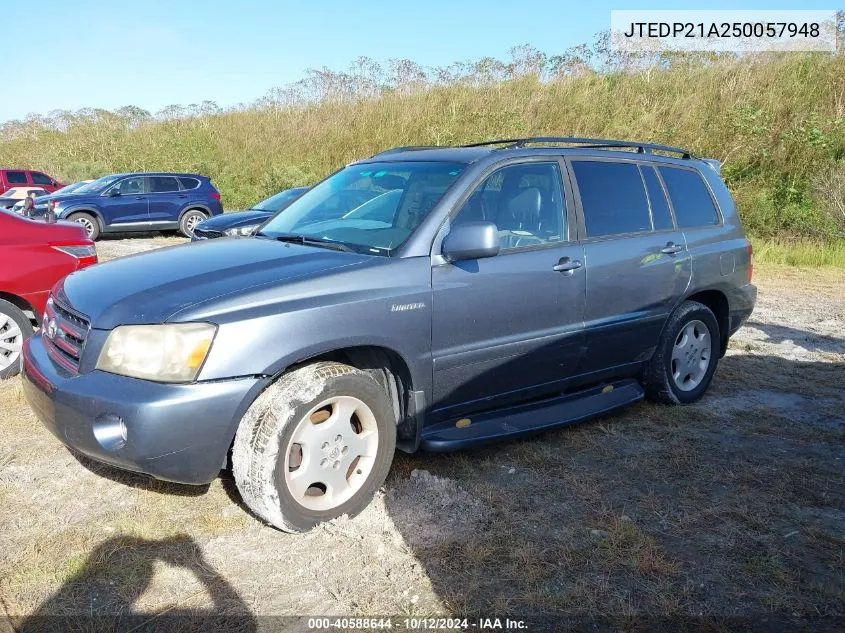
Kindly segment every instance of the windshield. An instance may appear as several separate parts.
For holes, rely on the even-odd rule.
[[[256,204],[252,209],[270,212],[277,212],[285,208],[302,195],[307,189],[302,188],[285,190],[266,199]]]
[[[314,187],[264,226],[259,234],[271,237],[297,236],[341,243],[360,251],[384,254],[401,245],[420,224],[465,168],[465,164],[438,162],[385,162],[355,165],[345,168]]]
[[[120,178],[118,175],[109,175],[111,176],[106,176],[86,184],[76,189],[76,193],[96,193],[103,190]]]
[[[86,184],[87,183],[74,183],[65,186],[54,191],[53,195],[71,193],[79,190],[83,188]],[[93,184],[92,182],[87,184]]]

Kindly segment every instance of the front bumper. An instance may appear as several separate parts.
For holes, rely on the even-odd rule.
[[[186,384],[163,384],[120,376],[96,370],[72,377],[56,367],[48,356],[39,333],[25,342],[22,355],[22,373],[25,396],[43,424],[65,445],[94,460],[169,481],[199,485],[212,481],[223,466],[237,426],[247,408],[268,382],[267,378],[250,377]]]

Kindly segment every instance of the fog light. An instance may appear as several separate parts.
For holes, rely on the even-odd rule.
[[[95,438],[100,445],[106,450],[112,452],[118,451],[125,446],[127,439],[127,430],[123,421],[120,417],[110,414],[104,414],[97,417],[92,428]]]

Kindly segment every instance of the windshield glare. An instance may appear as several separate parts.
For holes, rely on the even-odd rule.
[[[438,162],[385,162],[353,165],[333,175],[307,192],[264,226],[260,234],[272,237],[290,234],[340,242],[364,252],[383,254],[401,245],[419,225],[463,171],[465,164]]]
[[[256,204],[252,209],[270,212],[277,212],[285,208],[293,201],[302,195],[305,190],[297,189],[285,190],[270,197]]]
[[[100,178],[80,187],[75,191],[78,193],[95,193],[103,190],[120,178],[116,175],[111,175]]]

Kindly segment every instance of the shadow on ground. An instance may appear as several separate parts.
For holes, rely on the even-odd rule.
[[[151,540],[122,536],[106,540],[93,550],[77,572],[68,579],[53,596],[40,605],[36,612],[19,623],[16,630],[20,633],[83,631],[131,631],[135,632],[170,631],[256,631],[256,620],[234,588],[204,560],[202,550],[190,537],[182,535],[160,540]],[[180,603],[159,606],[148,614],[134,605],[151,585],[157,563],[188,570],[197,589]]]

